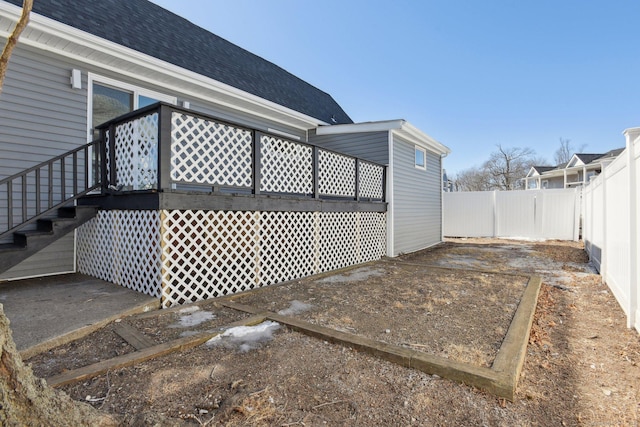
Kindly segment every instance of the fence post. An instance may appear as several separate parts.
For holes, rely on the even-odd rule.
[[[319,149],[317,146],[313,146],[312,152],[313,158],[313,198],[318,199],[320,198],[319,189]]]
[[[360,200],[360,194],[359,190],[360,178],[359,174],[360,170],[360,159],[356,157],[355,162],[355,172],[354,170],[355,176],[355,200],[358,201]]]
[[[574,221],[574,239],[572,239],[576,242],[580,240],[580,233],[581,225],[583,229],[585,224],[581,222],[584,221],[584,217],[582,213],[584,186],[575,189],[575,207],[574,214],[575,212]]]
[[[117,185],[116,162],[116,155],[115,151],[116,141],[116,127],[113,123],[109,127],[109,170],[108,185]]]
[[[630,207],[630,214],[629,233],[630,237],[629,260],[629,313],[626,325],[630,328],[636,327],[640,324],[639,313],[639,301],[640,297],[638,288],[640,284],[638,277],[638,208],[636,156],[636,146],[640,140],[640,128],[626,129],[624,133],[626,138],[627,164],[629,175],[629,185],[628,192]]]
[[[492,191],[492,196],[493,218],[493,236],[491,237],[497,237],[498,231],[498,225],[497,204],[497,190]]]
[[[607,175],[608,168],[603,168],[601,173],[602,179],[602,204],[601,202],[602,210],[602,244],[600,262],[600,273],[602,282],[605,283],[608,281],[606,276],[607,272],[607,224],[607,183],[608,173]]]
[[[260,195],[261,181],[261,134],[253,129],[252,134],[253,143],[252,150],[252,157],[253,155],[252,164],[253,172],[252,176],[253,182],[253,195]]]
[[[157,186],[158,191],[166,191],[171,189],[171,153],[172,137],[171,132],[172,108],[168,105],[160,104],[158,111],[158,132],[157,167]]]

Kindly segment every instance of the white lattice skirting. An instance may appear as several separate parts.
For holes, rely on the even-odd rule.
[[[378,259],[386,253],[386,214],[371,212],[249,212],[172,210],[168,211],[102,211],[95,218],[78,229],[78,267],[81,272],[154,296],[160,296],[164,307],[230,294]]]

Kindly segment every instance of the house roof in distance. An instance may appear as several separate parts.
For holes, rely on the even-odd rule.
[[[540,174],[547,171],[554,169],[556,167],[550,166],[532,166],[533,169]]]
[[[575,153],[574,156],[576,157],[586,165],[604,156],[604,154],[599,154],[579,153]]]
[[[599,164],[605,161],[609,161],[617,157],[626,148],[620,148],[616,149],[613,149],[605,153],[599,153],[595,154],[587,153],[575,153],[569,162],[564,163],[554,166],[532,166],[528,176],[531,176],[531,172],[535,171],[540,174],[567,169],[576,166],[576,160],[580,160],[584,165]]]
[[[38,0],[34,2],[33,12],[118,44],[205,76],[330,124],[348,124],[353,122],[340,106],[331,96],[280,67],[232,43],[147,0]],[[15,5],[22,6],[22,0],[5,0]]]

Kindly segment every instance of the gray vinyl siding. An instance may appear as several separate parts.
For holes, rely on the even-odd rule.
[[[547,180],[548,182],[547,189],[559,189],[564,188],[564,177],[558,177],[554,178],[547,178],[549,179],[542,178],[541,180],[541,184],[542,186],[542,181]]]
[[[238,111],[213,103],[206,103],[200,100],[193,101],[189,99],[178,96],[180,106],[183,100],[190,101],[190,110],[213,116],[216,118],[259,130],[266,132],[270,128],[279,131],[298,136],[302,142],[306,142],[307,138],[306,131],[298,129],[287,127],[280,124],[275,124],[267,120]],[[290,139],[293,141],[298,141],[297,139]],[[279,136],[276,132],[274,135]],[[286,139],[288,137],[282,136]]]
[[[267,120],[215,104],[215,99],[211,102],[195,101],[180,93],[176,93],[159,86],[151,85],[143,80],[123,76],[115,72],[102,69],[94,65],[66,58],[32,47],[18,44],[11,58],[0,100],[0,179],[14,174],[64,153],[87,142],[88,73],[113,79],[142,88],[177,97],[179,104],[184,100],[191,102],[191,110],[205,113],[246,126],[264,130],[271,128],[299,136],[302,141],[306,141],[306,131],[289,128],[271,123]],[[4,279],[69,272],[74,270],[74,233],[70,233],[68,238],[64,238],[49,248],[56,248],[53,252],[48,248],[33,256],[0,277]],[[71,69],[80,69],[82,73],[82,89],[72,89],[70,83]],[[6,195],[0,194],[0,205],[6,206]],[[6,218],[0,218],[0,222],[6,222]],[[72,188],[69,180],[67,188]]]
[[[0,100],[0,177],[6,177],[70,150],[86,142],[86,111],[87,105],[86,90],[72,90],[69,81],[70,72],[72,65],[49,57],[45,63],[33,50],[17,47],[11,58]]]
[[[70,86],[69,76],[74,64],[48,55],[43,56],[38,50],[18,45],[11,57],[0,100],[0,178],[9,176],[68,151],[86,142],[86,111],[87,105],[86,82],[83,90],[73,90]],[[73,232],[1,275],[0,280],[4,280],[74,271],[74,232]],[[66,188],[72,188],[69,180]],[[6,199],[0,202],[6,207]]]
[[[316,135],[315,129],[309,130],[309,142],[326,148],[332,150],[337,151],[381,164],[388,164],[388,141],[389,135],[388,131],[374,132],[353,133],[334,135]]]
[[[28,277],[75,272],[74,257],[73,249],[74,243],[74,232],[68,234],[24,261],[18,265],[1,274],[0,275],[0,281],[11,280]],[[71,253],[68,255],[69,248],[71,248]]]
[[[415,145],[394,136],[393,157],[393,203],[394,225],[394,255],[411,252],[425,248],[441,242],[441,160],[440,156],[427,150],[427,164],[426,171],[415,167]]]

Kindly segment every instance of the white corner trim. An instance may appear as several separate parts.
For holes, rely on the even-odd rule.
[[[143,68],[163,76],[197,85],[225,96],[237,99],[254,106],[272,111],[278,114],[295,120],[298,124],[285,123],[301,129],[316,126],[329,124],[320,120],[213,79],[107,40],[33,12],[30,16],[30,22],[20,38],[20,43],[49,51],[82,62],[100,67],[130,77],[140,79],[146,79],[151,83],[199,99],[211,101],[211,98],[196,90],[190,92],[172,85],[161,79],[151,80],[144,76],[126,70],[122,67],[109,66],[99,61],[71,51],[69,45],[74,45],[84,48],[88,48],[121,60],[135,66]],[[0,15],[15,21],[19,18],[22,8],[5,2],[0,2]],[[38,41],[42,37],[29,38],[32,31],[41,32],[56,39],[52,41],[53,46],[46,43],[51,39],[44,36],[47,42]],[[257,111],[249,108],[243,109],[232,103],[224,103],[217,99],[217,103],[232,107],[248,113],[260,115]],[[55,41],[63,40],[69,43],[62,48],[58,48]],[[0,31],[0,37],[9,37],[8,31]]]
[[[387,223],[387,256],[391,257],[395,256],[395,249],[394,240],[395,236],[394,223],[395,225],[394,213],[395,209],[394,204],[394,194],[393,190],[394,180],[394,162],[393,158],[394,154],[393,143],[394,138],[391,130],[388,130],[388,157],[389,155],[386,179]]]

